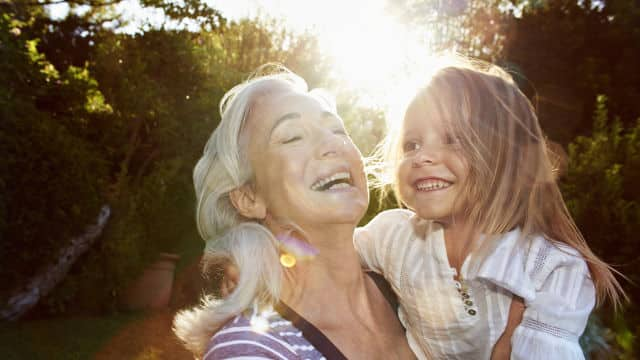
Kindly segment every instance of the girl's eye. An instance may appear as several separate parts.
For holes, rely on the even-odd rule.
[[[340,128],[333,130],[333,132],[334,134],[347,135],[346,130],[342,128]]]
[[[460,144],[460,139],[456,136],[452,134],[446,134],[444,140],[446,145],[456,145]]]
[[[295,142],[302,139],[302,137],[297,135],[284,139],[286,140],[281,141],[282,144],[287,144]]]
[[[409,142],[405,142],[403,146],[403,151],[406,153],[418,150],[419,148],[420,150],[420,145],[418,142],[414,141],[407,141]]]

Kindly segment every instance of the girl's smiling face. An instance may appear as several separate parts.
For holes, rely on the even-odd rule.
[[[241,138],[248,150],[249,160],[254,171],[254,187],[259,199],[264,202],[268,214],[277,219],[283,219],[303,228],[322,226],[326,224],[357,224],[368,207],[368,189],[361,155],[346,132],[343,122],[331,107],[309,94],[285,89],[261,96],[253,107]]]
[[[397,187],[402,201],[422,218],[448,223],[455,219],[462,220],[466,203],[464,187],[469,173],[469,166],[461,151],[461,147],[457,138],[452,132],[447,122],[434,106],[428,106],[418,98],[411,103],[406,112],[398,146],[400,157],[396,177],[398,182]]]

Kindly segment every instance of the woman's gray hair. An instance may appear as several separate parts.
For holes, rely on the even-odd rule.
[[[174,319],[174,332],[197,357],[202,356],[211,337],[223,324],[255,303],[260,307],[276,302],[279,297],[282,274],[277,243],[272,233],[257,221],[242,217],[232,204],[229,196],[230,192],[252,181],[253,173],[248,160],[247,151],[240,142],[240,135],[257,102],[261,97],[283,91],[308,91],[307,84],[303,79],[282,66],[269,64],[262,67],[246,81],[234,87],[224,95],[220,103],[221,121],[207,142],[202,156],[195,167],[193,176],[197,201],[196,216],[199,233],[206,242],[202,260],[203,272],[207,272],[233,262],[239,271],[239,279],[234,291],[225,299],[217,299],[211,296],[204,296],[200,306],[179,312]]]

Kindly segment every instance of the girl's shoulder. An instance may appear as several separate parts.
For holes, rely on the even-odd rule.
[[[357,229],[357,233],[366,233],[370,236],[381,240],[388,237],[399,238],[405,238],[408,240],[416,235],[422,236],[434,229],[434,222],[422,219],[412,211],[407,209],[400,209],[396,208],[383,211],[379,213],[365,225]]]
[[[514,230],[497,239],[493,246],[480,262],[478,267],[477,276],[490,281],[526,299],[532,299],[554,273],[570,273],[574,276],[589,276],[589,271],[586,262],[577,250],[565,244],[551,240],[542,235],[522,236],[520,230]]]
[[[586,262],[578,251],[569,245],[549,238],[542,234],[536,234],[524,236],[519,228],[504,235],[500,238],[494,251],[504,254],[513,254],[515,258],[522,259],[529,270],[534,273],[542,271],[546,267],[555,267],[569,265],[577,265],[584,264],[586,267]]]
[[[383,233],[386,233],[391,230],[400,227],[408,227],[415,215],[412,211],[404,209],[391,209],[380,212],[365,225],[357,229],[357,233],[363,231],[370,234],[375,234],[377,236]]]
[[[417,216],[413,211],[406,209],[397,208],[385,210],[377,214],[368,224],[374,224],[384,222],[391,222],[395,223],[399,221],[409,221]]]
[[[540,287],[549,277],[555,271],[569,271],[580,275],[589,276],[589,271],[587,263],[578,250],[569,245],[546,237],[541,235],[532,236],[531,245],[531,249],[527,255],[527,268],[530,276],[536,287]]]

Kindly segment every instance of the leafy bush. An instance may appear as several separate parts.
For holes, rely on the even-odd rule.
[[[624,310],[625,322],[619,323],[623,319],[622,313],[614,326],[609,306],[603,309],[602,316],[607,326],[613,326],[626,335],[615,340],[627,352],[633,351],[624,339],[639,335],[640,312],[632,305],[640,302],[640,292],[636,284],[640,283],[640,259],[637,254],[638,239],[637,235],[640,230],[640,191],[637,186],[640,181],[640,119],[633,127],[625,129],[619,119],[610,119],[606,107],[606,97],[599,95],[594,118],[593,133],[589,136],[579,136],[569,146],[569,167],[561,185],[568,206],[578,225],[594,252],[629,278],[629,282],[623,280],[623,286],[631,299],[631,305]],[[637,324],[635,329],[629,329],[626,324]]]
[[[73,92],[85,95],[92,91],[94,96],[100,95],[90,78],[77,75],[83,71],[75,68],[61,74],[35,49],[36,42],[26,39],[20,32],[21,24],[12,20],[6,13],[0,19],[0,59],[0,107],[3,111],[0,126],[0,206],[2,217],[0,224],[0,273],[4,282],[1,299],[3,299],[43,266],[56,258],[58,251],[67,244],[71,237],[79,233],[86,225],[93,223],[104,200],[101,192],[106,176],[107,165],[97,149],[89,143],[75,136],[69,124],[74,121],[87,121],[97,114],[85,109],[87,96],[82,96],[66,99],[66,110],[58,112],[49,112],[42,100],[59,92]]]

